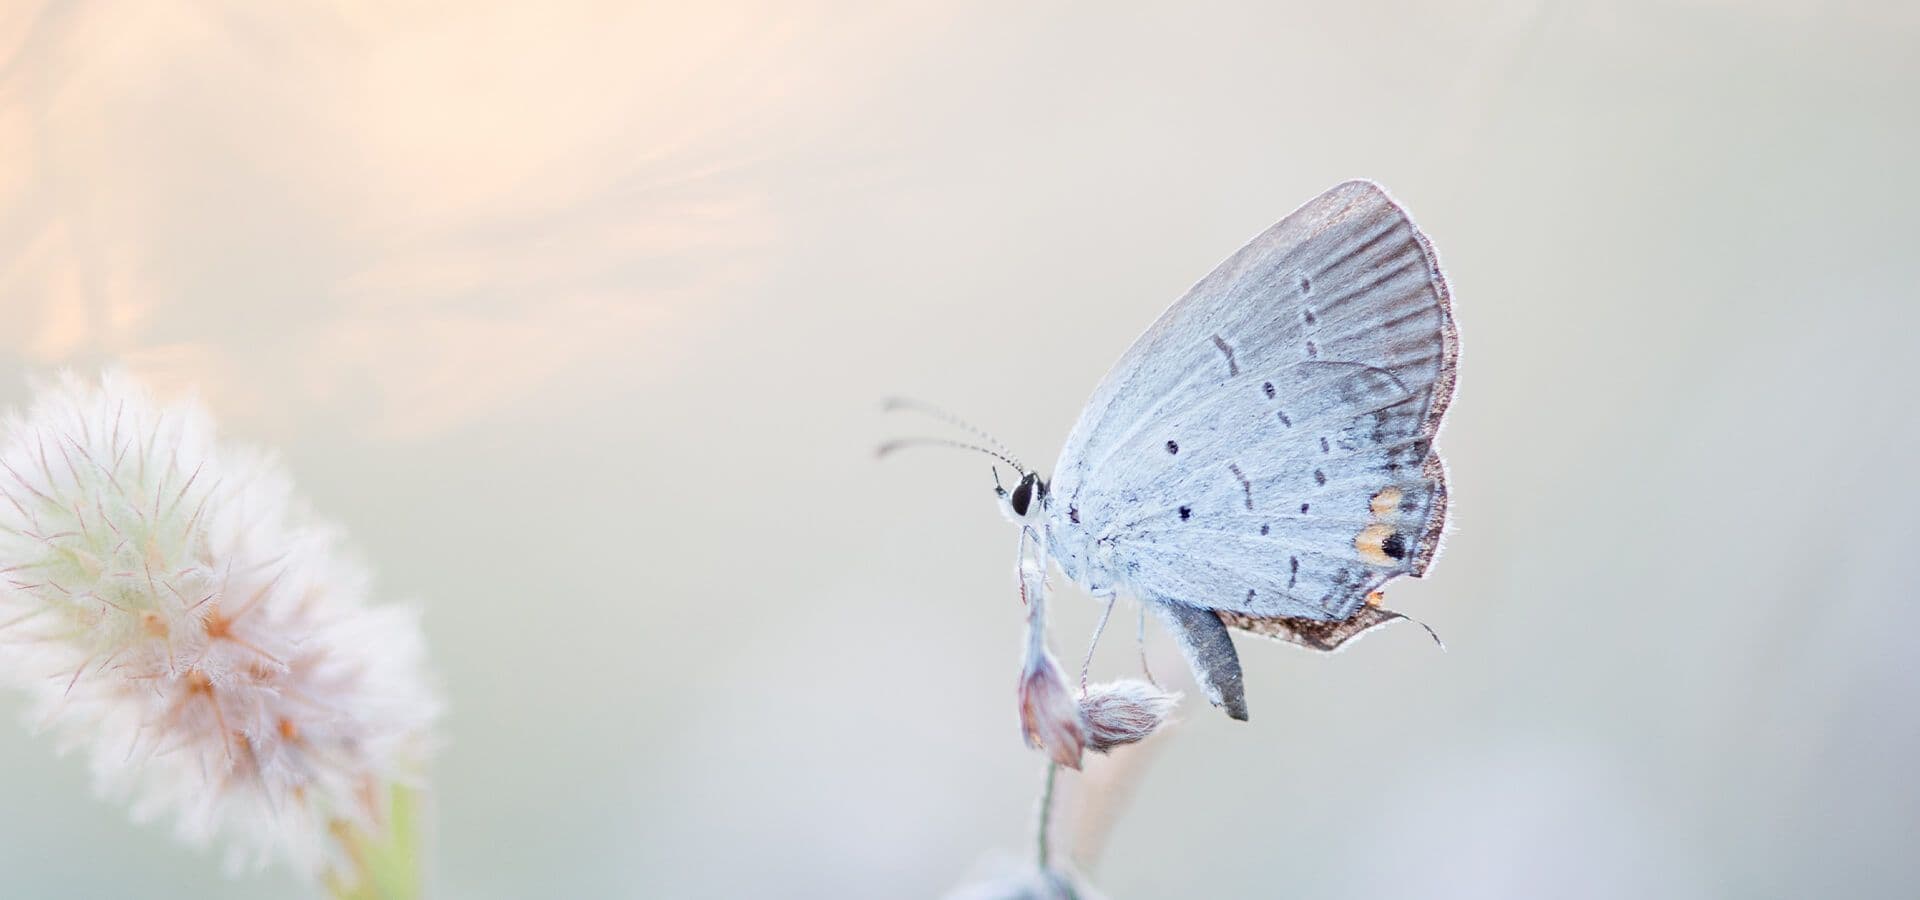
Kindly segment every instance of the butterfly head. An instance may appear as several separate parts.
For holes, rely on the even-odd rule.
[[[995,491],[1000,503],[1002,514],[1014,523],[1024,525],[1037,523],[1042,517],[1047,497],[1047,483],[1035,472],[1023,473],[1021,480],[1010,490],[1000,485],[997,469],[995,475]]]
[[[1024,527],[1039,524],[1044,517],[1048,496],[1047,484],[1037,473],[1027,469],[1005,445],[988,433],[937,407],[904,398],[886,400],[883,409],[918,412],[951,424],[979,438],[985,444],[935,437],[917,437],[892,440],[881,445],[876,452],[883,457],[903,448],[917,446],[941,446],[984,454],[1010,466],[1020,475],[1020,481],[1010,490],[1003,485],[997,467],[993,471],[996,493],[1002,513],[1011,521]]]

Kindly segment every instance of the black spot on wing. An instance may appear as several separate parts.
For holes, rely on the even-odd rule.
[[[1177,454],[1179,450],[1179,446],[1177,442],[1173,440],[1168,440],[1165,445],[1166,449],[1169,454]]]
[[[1192,514],[1192,510],[1190,506],[1184,506],[1184,505],[1178,508],[1178,513],[1182,521],[1186,521],[1190,519]]]
[[[1251,491],[1251,483],[1237,463],[1229,463],[1228,467],[1232,473],[1242,484],[1245,505],[1247,510],[1251,511],[1254,507]]]
[[[1405,558],[1407,548],[1403,536],[1396,531],[1385,539],[1381,547],[1383,553],[1392,558],[1397,560]]]
[[[1220,336],[1216,334],[1211,337],[1214,344],[1225,356],[1229,367],[1229,377],[1237,376],[1239,371],[1232,347]]]

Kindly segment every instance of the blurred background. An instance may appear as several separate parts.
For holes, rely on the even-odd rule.
[[[932,452],[875,462],[879,439],[930,429],[877,411],[883,395],[920,395],[979,421],[1031,459],[1051,460],[1098,377],[1162,308],[1248,238],[1339,179],[1368,176],[1391,187],[1432,237],[1453,280],[1464,343],[1460,392],[1439,444],[1453,470],[1455,529],[1430,578],[1388,592],[1448,640],[1443,654],[1416,628],[1389,629],[1332,658],[1243,638],[1253,721],[1236,724],[1194,699],[1138,771],[1091,879],[1112,897],[1911,897],[1920,883],[1920,612],[1912,587],[1920,478],[1913,473],[1920,179],[1920,14],[1911,3],[1760,2],[1141,5],[922,5],[12,1],[0,12],[0,402],[18,408],[33,372],[123,364],[166,391],[198,390],[232,439],[271,446],[380,573],[381,595],[419,604],[452,708],[436,778],[436,877],[442,897],[930,897],[963,883],[995,850],[1024,853],[1041,760],[1020,745],[1014,705],[1021,613],[1012,585],[1013,531],[996,515],[981,459]],[[83,765],[12,725],[0,729],[0,862],[11,896],[263,897],[299,892],[281,872],[239,880],[89,792]],[[1077,661],[1097,608],[1063,588],[1054,646]],[[1095,674],[1132,673],[1131,610],[1123,606]]]

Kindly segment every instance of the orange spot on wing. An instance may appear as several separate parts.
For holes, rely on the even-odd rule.
[[[1395,565],[1395,560],[1384,551],[1385,542],[1395,533],[1395,529],[1390,525],[1375,523],[1367,526],[1356,536],[1354,546],[1363,560],[1371,564],[1384,567]]]

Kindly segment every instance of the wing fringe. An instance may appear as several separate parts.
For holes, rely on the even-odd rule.
[[[1234,612],[1214,610],[1224,624],[1250,633],[1324,653],[1336,652],[1350,641],[1378,627],[1403,619],[1421,624],[1438,644],[1440,639],[1427,626],[1402,614],[1371,605],[1365,605],[1344,621],[1320,621],[1304,618],[1275,616],[1263,617]]]

